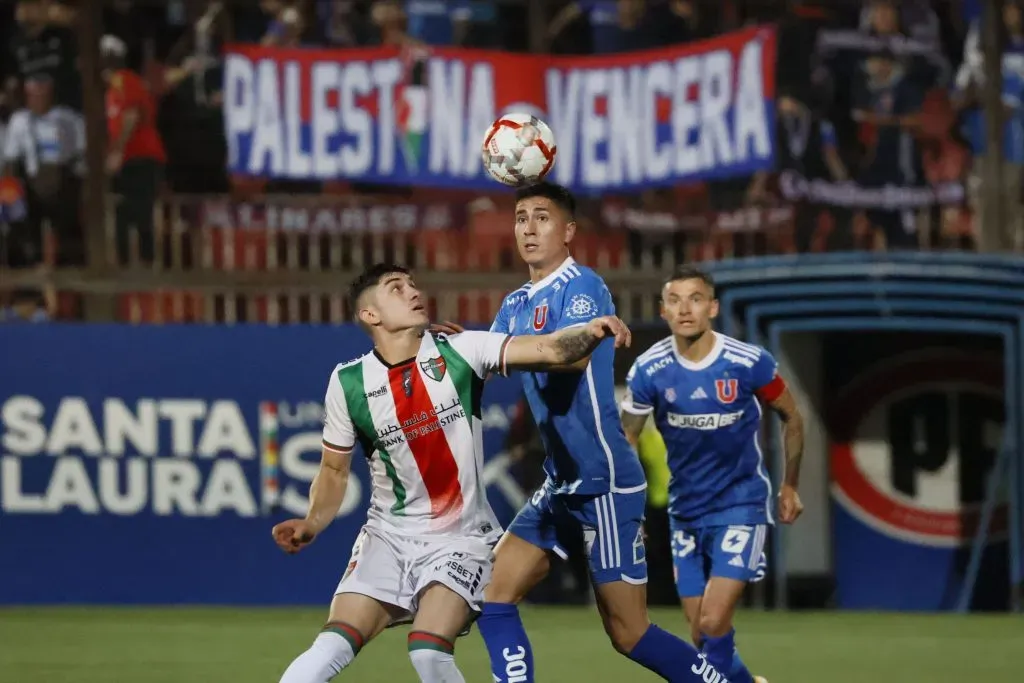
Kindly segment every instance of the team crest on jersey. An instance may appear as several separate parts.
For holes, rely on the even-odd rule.
[[[440,382],[446,374],[446,363],[444,357],[440,356],[435,358],[431,358],[425,361],[420,361],[420,366],[425,375],[435,381]]]
[[[677,396],[676,392],[675,392],[674,388],[670,387],[665,390],[664,394],[666,401],[672,402],[676,400]]]
[[[726,404],[734,403],[738,396],[738,380],[733,377],[728,379],[721,379],[715,380],[716,396],[719,402]]]
[[[593,298],[585,294],[577,294],[571,298],[570,302],[566,307],[566,316],[571,319],[579,320],[588,319],[596,316],[597,312],[597,304]]]
[[[548,310],[549,306],[546,302],[534,308],[533,319],[533,327],[535,331],[540,331],[544,329],[547,321]]]

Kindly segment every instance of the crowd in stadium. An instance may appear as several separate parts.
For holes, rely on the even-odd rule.
[[[696,41],[750,25],[776,23],[780,32],[776,71],[776,170],[743,177],[729,177],[621,196],[581,197],[588,229],[625,236],[623,248],[637,266],[643,251],[661,246],[704,257],[845,249],[973,248],[980,204],[980,160],[985,152],[984,122],[979,100],[984,65],[978,31],[981,1],[932,3],[927,0],[826,1],[822,0],[588,0],[542,3],[539,18],[524,3],[505,0],[294,0],[266,0],[249,4],[175,0],[159,3],[116,0],[105,4],[101,52],[108,122],[106,169],[115,198],[114,245],[120,259],[153,260],[154,220],[170,198],[191,195],[360,197],[365,201],[417,203],[440,195],[432,188],[381,187],[338,180],[325,183],[234,177],[226,171],[220,48],[228,41],[310,49],[387,45],[407,52],[444,46],[569,54],[610,54]],[[21,0],[0,9],[6,49],[0,56],[3,89],[0,98],[0,255],[6,268],[82,265],[85,257],[80,199],[86,146],[74,5],[53,0]],[[1006,116],[1003,140],[1005,214],[1015,218],[1006,229],[1005,248],[1020,248],[1021,167],[1024,162],[1024,14],[1015,0],[1004,9],[1003,102]],[[2,319],[44,319],[54,297],[19,291],[10,295]],[[480,194],[451,193],[452,204],[466,205]],[[693,252],[695,228],[702,249]]]

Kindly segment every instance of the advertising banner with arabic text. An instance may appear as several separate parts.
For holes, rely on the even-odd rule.
[[[774,101],[775,31],[762,26],[687,45],[607,56],[567,57],[442,48],[400,53],[391,48],[341,49],[288,49],[232,44],[225,49],[224,112],[230,172],[252,176],[320,181],[339,179],[377,183],[492,190],[502,187],[485,176],[479,150],[490,124],[502,113],[527,110],[543,118],[554,130],[558,153],[550,178],[580,193],[627,191],[691,181],[745,175],[772,167],[774,160]]]

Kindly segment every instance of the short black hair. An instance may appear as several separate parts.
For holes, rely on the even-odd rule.
[[[696,266],[684,264],[676,267],[670,276],[666,279],[664,284],[669,284],[673,282],[694,279],[700,280],[712,290],[712,296],[714,296],[715,284],[713,277],[706,271]]]
[[[351,315],[358,320],[359,298],[367,291],[377,286],[388,275],[398,274],[411,275],[411,270],[393,263],[380,262],[367,267],[350,285],[348,292],[348,299]]]
[[[521,187],[516,190],[515,199],[516,203],[525,199],[536,197],[543,197],[549,199],[566,212],[570,219],[574,219],[576,211],[576,200],[572,193],[564,186],[546,181],[540,181],[535,183]]]

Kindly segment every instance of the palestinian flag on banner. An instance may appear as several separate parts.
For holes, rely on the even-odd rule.
[[[429,114],[429,85],[427,81],[427,60],[430,54],[428,49],[420,46],[404,46],[401,55],[404,67],[403,79],[399,86],[397,96],[397,126],[400,146],[405,161],[406,169],[409,173],[417,173],[424,153],[424,140],[428,128]]]

